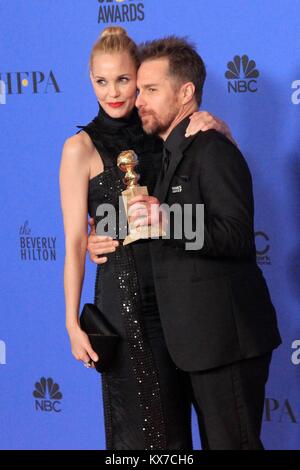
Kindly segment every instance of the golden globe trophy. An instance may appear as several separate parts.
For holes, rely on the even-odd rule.
[[[124,182],[127,189],[122,192],[122,197],[124,204],[126,214],[128,219],[128,202],[135,197],[141,195],[148,195],[148,190],[146,186],[139,186],[138,182],[141,176],[135,172],[135,168],[138,164],[138,158],[133,150],[127,150],[120,153],[117,160],[117,164],[120,170],[125,173]],[[129,233],[124,240],[123,245],[126,245],[140,239],[154,238],[162,236],[166,234],[161,228],[150,226],[142,226],[138,228],[135,228],[132,223],[128,222],[129,229]]]

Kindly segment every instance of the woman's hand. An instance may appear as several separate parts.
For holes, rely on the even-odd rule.
[[[227,124],[222,120],[206,111],[199,111],[194,113],[190,117],[190,122],[187,128],[186,132],[185,137],[188,137],[195,134],[200,131],[206,131],[212,129],[214,129],[223,134],[236,145],[237,145],[235,141]]]
[[[99,360],[98,356],[92,348],[87,334],[81,329],[79,325],[76,325],[71,327],[67,327],[68,332],[71,346],[72,353],[76,360],[81,361],[85,364],[89,364],[90,362],[90,367],[95,367],[93,364]]]

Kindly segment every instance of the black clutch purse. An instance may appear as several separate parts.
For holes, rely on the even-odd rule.
[[[110,368],[116,349],[119,338],[119,336],[108,322],[96,305],[87,303],[83,307],[80,317],[80,325],[83,331],[88,335],[92,347],[100,359],[95,364],[96,370],[101,373],[106,371]]]

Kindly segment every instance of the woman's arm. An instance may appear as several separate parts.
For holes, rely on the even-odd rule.
[[[89,169],[89,155],[93,150],[92,142],[89,144],[84,136],[79,134],[70,138],[66,141],[63,149],[60,170],[60,181],[61,203],[64,224],[65,238],[65,250],[64,283],[66,310],[66,327],[70,337],[72,352],[75,358],[82,361],[87,362],[91,359],[95,362],[99,359],[96,354],[92,349],[88,337],[80,328],[78,319],[82,286],[84,278],[87,241],[87,207],[88,187],[90,170]]]
[[[197,111],[190,116],[190,122],[187,128],[186,137],[193,135],[201,131],[206,131],[212,129],[214,129],[223,134],[233,143],[238,147],[238,146],[231,133],[230,129],[227,124],[227,123],[215,116],[206,111]]]

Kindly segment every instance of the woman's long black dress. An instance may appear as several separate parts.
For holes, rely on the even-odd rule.
[[[157,308],[149,249],[149,243],[156,242],[145,240],[117,248],[116,252],[109,255],[107,263],[97,266],[95,289],[95,303],[102,311],[121,337],[116,356],[110,370],[102,375],[102,380],[106,441],[107,449],[119,450],[162,449],[192,449],[190,399],[184,386],[185,375],[174,365],[167,350]],[[139,157],[138,171],[141,175],[140,184],[147,186],[151,195],[161,165],[162,145],[159,140],[144,134],[136,109],[128,119],[111,119],[101,108],[98,115],[88,126],[77,126],[88,133],[100,155],[104,165],[104,171],[90,180],[89,184],[88,203],[89,213],[95,220],[96,226],[100,218],[96,216],[97,206],[106,203],[112,204],[118,211],[119,197],[125,188],[123,181],[124,174],[117,167],[117,157],[121,151],[133,149]]]

